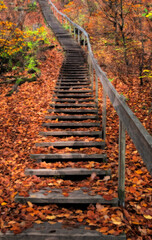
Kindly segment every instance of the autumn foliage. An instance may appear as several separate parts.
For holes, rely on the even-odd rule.
[[[0,21],[0,29],[2,38],[0,40],[0,54],[4,54],[6,58],[10,59],[14,54],[18,54],[27,46],[29,42],[44,41],[43,34],[45,31],[49,33],[49,42],[56,47],[49,49],[42,54],[38,54],[36,59],[41,63],[37,67],[41,71],[41,75],[35,82],[22,84],[17,92],[9,97],[5,97],[13,83],[1,84],[0,119],[0,154],[1,158],[0,163],[0,228],[3,233],[10,230],[17,234],[30,227],[35,223],[40,224],[47,221],[51,224],[61,222],[65,226],[73,226],[77,223],[91,229],[95,229],[104,234],[118,235],[125,232],[128,240],[150,240],[152,235],[152,179],[143,163],[128,135],[126,143],[126,204],[125,208],[104,206],[97,204],[95,206],[91,205],[86,210],[78,209],[75,211],[54,205],[44,206],[38,206],[29,202],[26,204],[19,204],[15,203],[14,199],[17,193],[23,196],[27,196],[29,190],[35,192],[44,187],[61,188],[64,196],[68,196],[69,192],[81,187],[90,187],[91,195],[100,194],[106,199],[110,199],[117,196],[118,176],[118,127],[119,121],[117,115],[109,101],[107,108],[107,137],[106,141],[107,145],[106,151],[108,158],[108,163],[97,163],[93,161],[88,162],[68,163],[64,162],[48,163],[44,162],[38,163],[30,159],[30,153],[41,153],[41,150],[35,147],[35,143],[45,140],[37,134],[45,129],[41,126],[52,98],[54,87],[57,80],[64,56],[61,48],[50,31],[45,25],[39,8],[37,5],[37,12],[29,11],[24,20],[24,26],[31,27],[31,19],[33,20],[32,24],[41,23],[41,27],[36,30],[35,33],[17,27],[15,20]],[[145,74],[143,87],[140,86],[139,75],[140,56],[142,55],[142,45],[138,37],[141,34],[138,28],[132,28],[133,33],[131,40],[127,39],[131,36],[129,25],[125,25],[125,31],[126,46],[125,49],[122,41],[122,34],[119,27],[116,38],[114,27],[105,12],[108,7],[110,2],[113,4],[118,1],[102,1],[104,5],[100,6],[100,1],[75,1],[64,1],[66,4],[62,10],[83,26],[89,31],[95,55],[98,59],[101,66],[108,72],[109,78],[120,93],[124,94],[129,105],[142,122],[149,132],[151,132],[151,112],[150,105],[151,101],[150,92],[150,53],[148,54],[150,43],[150,39],[148,30],[151,23],[150,7],[147,8],[146,1],[142,1],[143,6],[135,4],[130,1],[124,1],[126,9],[128,7],[130,11],[125,17],[125,21],[133,21],[133,14],[140,12],[145,25],[143,32],[147,30],[147,35],[148,40],[144,42],[145,46],[144,51],[144,65],[142,75]],[[112,178],[107,177],[100,179],[94,175],[87,179],[77,182],[60,178],[56,179],[50,178],[41,178],[34,176],[26,176],[24,172],[26,168],[47,168],[56,169],[66,167],[78,167],[112,169]],[[67,153],[71,152],[92,153],[103,153],[101,149],[92,148],[90,149],[86,148],[78,150],[68,148],[59,150],[52,147],[48,151],[52,153]],[[17,70],[13,69],[0,76],[0,83],[4,81],[3,77],[16,74]],[[99,84],[99,113],[101,117],[102,99],[102,88]],[[62,141],[71,140],[80,140],[91,141],[91,138],[81,138],[67,137]],[[0,9],[5,16],[7,16],[7,10],[3,1],[0,1]],[[127,52],[126,55],[129,62],[127,67],[124,52],[126,48]],[[58,138],[52,137],[50,141],[58,141]],[[86,16],[89,16],[89,22],[86,21]],[[32,48],[27,55],[34,51]],[[107,11],[110,17],[113,14]],[[133,67],[132,72],[126,69],[130,69]],[[135,67],[133,64],[132,59],[134,59]],[[25,5],[30,3],[25,1]],[[5,61],[2,66],[5,67]],[[146,8],[148,12],[143,9]]]
[[[61,4],[62,10],[66,14],[77,23],[86,29],[90,36],[91,41],[95,56],[97,57],[102,68],[107,72],[111,72],[125,83],[128,81],[133,84],[132,77],[136,77],[139,78],[139,83],[142,85],[148,81],[151,81],[152,76],[151,63],[151,50],[150,52],[152,41],[151,37],[152,15],[151,5],[149,1],[142,0],[138,1],[114,0],[104,0],[100,1],[96,0],[91,1],[87,0],[83,1],[79,0],[75,1],[59,1],[61,3],[65,2],[65,4]]]

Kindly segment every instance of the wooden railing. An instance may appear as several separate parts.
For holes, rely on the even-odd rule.
[[[98,105],[98,78],[103,86],[103,101],[102,118],[102,122],[103,140],[106,136],[106,96],[108,96],[119,117],[119,168],[118,173],[119,171],[118,182],[118,194],[120,205],[124,207],[125,199],[125,131],[127,131],[133,141],[135,146],[142,158],[150,174],[152,175],[152,138],[135,115],[133,113],[126,103],[123,97],[120,96],[98,64],[96,59],[95,59],[92,51],[88,33],[81,27],[72,21],[64,14],[58,10],[51,0],[49,0],[50,6],[52,11],[59,21],[66,27],[68,23],[69,32],[74,34],[74,39],[80,43],[83,38],[83,46],[87,45],[88,62],[91,78],[93,84],[93,79],[95,79],[96,92],[96,102]]]

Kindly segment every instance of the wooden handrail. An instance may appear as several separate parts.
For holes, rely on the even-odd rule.
[[[102,85],[113,106],[115,109],[122,123],[124,124],[125,128],[133,141],[135,146],[142,158],[150,174],[152,175],[152,138],[136,116],[134,114],[131,110],[126,103],[118,93],[114,87],[108,79],[106,75],[102,70],[94,57],[91,46],[88,33],[81,27],[75,23],[69,18],[64,14],[59,11],[53,3],[49,0],[49,2],[56,12],[67,20],[74,28],[79,29],[80,32],[84,35],[86,39],[85,39],[87,43],[88,53],[92,65],[98,79],[100,79]]]

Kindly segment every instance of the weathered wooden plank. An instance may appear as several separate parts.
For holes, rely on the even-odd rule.
[[[63,99],[65,98],[61,99],[54,99],[53,97],[52,101],[55,102],[69,102],[73,103],[78,102],[78,103],[85,102],[94,102],[94,99]]]
[[[87,142],[83,141],[69,141],[63,142],[65,141],[61,141],[59,142],[46,142],[36,143],[36,146],[39,147],[47,147],[52,146],[56,148],[63,148],[67,147],[72,148],[78,148],[93,147],[104,149],[105,147],[105,143],[104,141],[100,142],[95,142],[91,141]]]
[[[57,94],[53,95],[53,97],[64,98],[92,98],[95,97],[91,94],[84,94],[86,95],[82,94]]]
[[[79,223],[72,227],[67,225],[67,226],[64,225],[60,223],[53,224],[47,223],[49,222],[45,222],[41,224],[38,224],[34,223],[32,228],[28,229],[25,229],[22,233],[18,234],[14,234],[13,232],[9,231],[5,232],[7,233],[1,233],[0,231],[0,240],[126,240],[126,236],[124,235],[112,236],[114,235],[103,235],[99,232],[95,230],[89,230],[85,228],[88,226],[80,226],[80,224]]]
[[[74,121],[82,121],[90,119],[93,120],[99,120],[99,119],[98,115],[79,115],[81,116],[77,115],[70,115],[64,116],[55,115],[51,116],[45,116],[46,119],[56,120],[57,118],[60,122],[60,120],[63,121],[69,121],[67,120]]]
[[[84,128],[91,127],[100,127],[100,123],[43,123],[42,126],[50,128],[75,128],[86,127]]]
[[[56,86],[73,86],[71,87],[76,86],[87,86],[85,85],[89,86],[91,82],[90,81],[76,82],[69,82],[61,81],[63,82],[59,81],[56,83]]]
[[[70,104],[66,103],[68,104],[50,104],[51,107],[60,108],[82,108],[80,107],[85,108],[96,108],[96,104]]]
[[[65,82],[70,83],[68,82],[72,83],[77,82],[82,82],[82,83],[87,81],[88,79],[87,75],[86,77],[84,76],[76,76],[74,75],[73,77],[69,75],[70,76],[62,76],[62,78],[61,78],[56,82]]]
[[[105,155],[107,154],[78,154],[74,153],[72,154],[31,154],[30,156],[32,159],[41,160],[39,161],[44,160],[52,160],[59,161],[63,160],[63,161],[67,160],[70,161],[68,160],[75,161],[81,161],[85,160],[94,161],[106,161],[107,156]]]
[[[55,89],[58,90],[66,89],[64,90],[69,89],[67,90],[74,89],[91,89],[91,86],[81,86],[77,85],[79,86],[75,85],[77,86],[56,86]]]
[[[49,114],[50,113],[54,112],[55,113],[60,113],[75,114],[89,114],[87,113],[93,114],[97,114],[98,112],[98,110],[96,109],[48,109]]]
[[[75,93],[91,93],[94,91],[90,90],[73,90],[69,89],[71,90],[56,90],[53,92],[58,93],[64,93],[62,94],[66,93],[70,93],[68,94]]]
[[[96,131],[92,132],[88,131],[50,131],[46,132],[41,132],[38,134],[45,136],[56,136],[60,137],[65,136],[87,136],[96,137],[100,137],[102,136],[102,132],[100,131]]]
[[[91,176],[92,173],[96,173],[96,175],[100,176],[111,175],[111,170],[94,169],[78,168],[72,168],[68,167],[70,168],[55,169],[57,170],[47,169],[25,169],[25,174],[28,175],[45,176],[86,176]]]
[[[17,195],[15,197],[15,201],[18,202],[25,204],[28,200],[29,201],[36,204],[82,204],[94,204],[98,203],[108,205],[117,206],[118,204],[118,200],[119,199],[115,198],[111,200],[105,200],[102,196],[98,195],[93,196],[89,195],[89,190],[88,188],[88,193],[86,192],[84,193],[82,189],[76,190],[72,192],[69,193],[69,196],[65,197],[62,193],[62,191],[61,189],[57,189],[45,188],[45,189],[35,193],[29,192],[29,196],[27,197],[25,197]],[[48,192],[51,190],[53,192]],[[85,187],[84,190],[87,190]]]

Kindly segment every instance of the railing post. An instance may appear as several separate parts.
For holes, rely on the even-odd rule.
[[[95,84],[96,98],[96,105],[98,109],[98,78],[95,72]]]
[[[88,60],[89,74],[89,78],[90,76],[92,90],[93,90],[93,86],[92,75],[92,66],[91,59],[89,53],[88,54]]]
[[[70,35],[72,31],[70,21],[69,23],[69,29]]]
[[[120,206],[124,207],[125,205],[125,158],[126,142],[125,129],[124,125],[120,119],[119,122],[119,158],[118,175],[118,194],[119,202]]]
[[[74,40],[76,40],[76,28],[74,26]]]
[[[119,118],[119,157],[118,174],[118,197],[120,206],[124,207],[125,205],[125,160],[126,144],[126,140],[125,127],[122,121]],[[125,101],[125,97],[122,96],[122,100]]]
[[[85,49],[85,34],[84,36],[84,42],[83,45]]]
[[[102,111],[102,137],[105,141],[106,137],[106,104],[107,106],[106,102],[106,98],[107,98],[105,90],[103,88],[103,96]]]
[[[78,42],[80,45],[80,30],[78,28]]]

